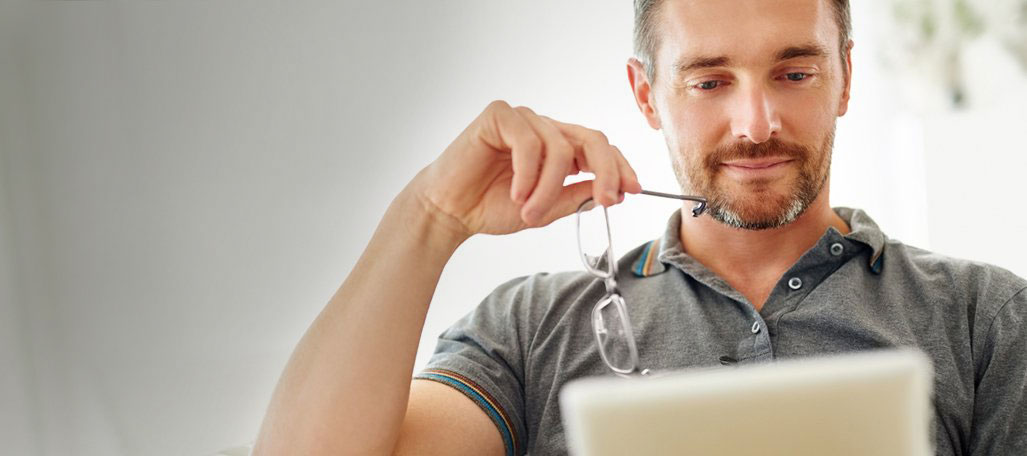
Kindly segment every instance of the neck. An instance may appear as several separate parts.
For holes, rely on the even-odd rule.
[[[772,229],[754,231],[730,227],[707,217],[694,218],[689,215],[690,205],[683,212],[680,236],[685,251],[748,298],[755,307],[759,309],[783,274],[832,227],[844,234],[849,233],[849,226],[830,208],[828,188],[826,184],[822,192],[799,218],[784,226]]]

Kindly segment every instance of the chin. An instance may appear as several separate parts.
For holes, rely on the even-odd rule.
[[[809,206],[793,195],[771,194],[764,192],[739,196],[731,196],[713,201],[710,210],[711,217],[720,222],[736,228],[751,230],[761,230],[777,228],[788,224],[796,220]]]

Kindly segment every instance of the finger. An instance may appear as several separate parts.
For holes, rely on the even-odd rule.
[[[504,101],[495,101],[486,108],[487,119],[481,136],[488,145],[496,149],[509,150],[514,174],[511,183],[511,199],[520,204],[526,200],[538,177],[543,147],[543,142],[527,120],[526,120]]]
[[[610,206],[619,202],[622,191],[620,171],[620,153],[610,145],[607,138],[603,133],[577,125],[564,123],[546,118],[547,121],[553,123],[566,136],[572,138],[572,143],[577,144],[584,158],[586,165],[596,176],[596,183],[593,187],[594,199],[601,205]]]
[[[637,175],[624,156],[620,149],[615,146],[612,146],[616,152],[619,159],[621,182],[621,189],[627,193],[637,194],[641,192],[642,188],[639,182]]]
[[[542,156],[544,149],[544,141],[539,141],[538,146],[533,148],[519,147],[521,148],[514,148],[511,152],[513,175],[511,184],[510,195],[511,199],[518,204],[524,204],[532,193],[538,180],[542,163]]]
[[[594,181],[582,181],[567,186],[562,189],[556,201],[550,206],[548,211],[542,217],[541,222],[543,226],[554,222],[575,213],[584,201],[592,198]]]
[[[544,226],[549,224],[556,220],[575,213],[582,203],[592,197],[594,181],[582,181],[563,187],[555,201],[541,217],[538,226]]]
[[[555,126],[543,120],[527,107],[519,107],[514,110],[524,118],[542,140],[543,144],[542,167],[537,181],[522,209],[522,218],[529,223],[535,223],[547,212],[561,192],[565,178],[570,175],[573,167],[574,153],[574,147]]]

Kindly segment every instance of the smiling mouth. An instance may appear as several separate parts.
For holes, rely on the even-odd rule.
[[[721,169],[724,173],[726,177],[739,182],[767,182],[785,177],[795,159],[784,159],[779,158],[775,159],[745,160],[725,162],[721,164]]]

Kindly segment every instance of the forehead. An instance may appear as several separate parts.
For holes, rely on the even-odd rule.
[[[835,22],[833,6],[826,0],[666,0],[658,14],[660,43],[657,55],[662,66],[686,56],[723,56],[741,64],[748,62],[764,62],[778,54],[782,49],[794,46],[818,45],[832,53],[836,52],[840,32]]]

